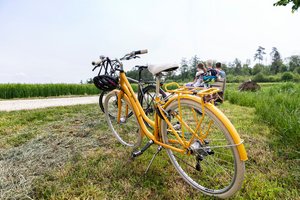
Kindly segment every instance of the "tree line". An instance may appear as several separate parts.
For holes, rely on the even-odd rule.
[[[243,63],[240,59],[236,58],[231,62],[226,63],[222,63],[222,68],[226,73],[228,78],[226,79],[230,82],[241,82],[246,80],[244,79],[253,79],[259,82],[270,82],[285,80],[300,80],[300,55],[293,55],[289,57],[283,59],[280,53],[276,47],[272,48],[271,52],[267,53],[271,56],[271,64],[264,64],[264,60],[267,55],[265,48],[261,46],[259,46],[254,55],[253,59],[256,63],[251,68],[251,61],[252,60],[248,59]],[[196,67],[199,62],[203,62],[204,64],[207,63],[198,56],[196,55],[188,59],[183,57],[180,64],[180,68],[176,71],[166,73],[166,79],[180,82],[184,82],[191,81],[194,77],[196,73]],[[144,70],[142,74],[144,80],[153,80],[153,76],[148,70]],[[138,79],[138,71],[134,68],[126,73],[128,76],[133,78]],[[216,61],[213,61],[213,65],[215,65]]]

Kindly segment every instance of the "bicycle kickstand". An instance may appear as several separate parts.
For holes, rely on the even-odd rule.
[[[157,151],[153,156],[148,166],[147,167],[146,172],[145,170],[144,175],[146,175],[149,170],[149,169],[152,164],[154,160],[158,154],[162,149],[162,146],[158,146]]]

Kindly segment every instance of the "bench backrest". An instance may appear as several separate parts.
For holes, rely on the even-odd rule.
[[[224,101],[224,97],[226,86],[226,78],[218,78],[214,83],[210,84],[211,86],[212,87],[217,88],[222,92],[220,93],[219,94]]]

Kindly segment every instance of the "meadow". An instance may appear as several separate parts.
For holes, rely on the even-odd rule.
[[[0,99],[24,98],[35,97],[44,97],[55,96],[76,95],[92,95],[99,94],[99,90],[92,84],[65,84],[61,83],[63,84],[0,84]]]
[[[230,103],[255,108],[255,113],[260,121],[261,121],[273,128],[272,147],[280,154],[292,158],[299,158],[300,150],[299,142],[300,140],[300,83],[279,83],[273,84],[269,83],[267,84],[261,84],[262,88],[260,91],[254,92],[240,92],[237,90],[238,84],[230,84],[226,91],[226,98]]]
[[[11,84],[0,84],[0,99],[12,99],[17,98],[48,97],[60,96],[81,95],[98,95],[101,91],[94,86],[94,84],[63,84],[65,83],[59,84],[22,84],[15,83]],[[132,84],[133,91],[137,91],[137,84]]]
[[[0,199],[161,199],[211,199],[186,184],[171,164],[165,150],[158,155],[147,175],[143,174],[156,149],[155,145],[149,148],[144,154],[133,161],[129,159],[131,150],[119,144],[109,131],[104,117],[97,104],[41,109],[26,111],[0,112]],[[246,176],[242,189],[231,199],[300,199],[300,181],[300,155],[297,143],[299,139],[299,107],[299,84],[288,83],[274,84],[262,84],[262,90],[257,92],[238,92],[236,84],[228,84],[226,95],[227,101],[219,107],[232,122],[241,136],[244,140],[249,159],[246,163]]]

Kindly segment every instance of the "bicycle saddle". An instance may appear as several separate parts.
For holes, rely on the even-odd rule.
[[[148,70],[154,75],[156,75],[162,72],[167,72],[175,70],[180,67],[177,65],[179,64],[165,64],[161,65],[150,65],[148,66]]]

